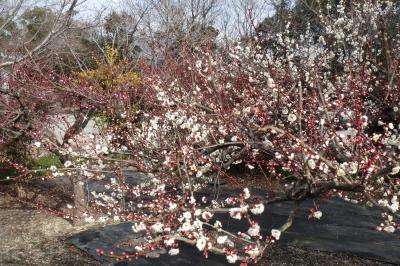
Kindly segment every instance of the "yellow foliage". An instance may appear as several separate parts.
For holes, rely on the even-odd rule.
[[[83,80],[90,83],[93,88],[97,88],[103,90],[111,90],[117,86],[135,86],[139,85],[141,81],[139,74],[135,72],[130,70],[127,60],[118,60],[119,54],[119,50],[107,45],[105,47],[105,63],[97,61],[97,68],[91,70],[78,72],[77,75]]]
[[[116,49],[107,44],[105,46],[105,53],[106,61],[107,61],[109,65],[114,65],[116,62],[117,61],[119,52],[118,49]]]

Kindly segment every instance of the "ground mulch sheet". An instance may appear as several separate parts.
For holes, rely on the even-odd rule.
[[[342,253],[335,253],[318,251],[302,248],[290,246],[275,246],[266,257],[266,258],[261,261],[260,265],[264,266],[293,265],[318,265],[323,266],[346,265],[372,265],[376,266],[381,265],[395,265],[372,260],[362,258],[348,254]]]
[[[6,200],[0,194],[0,265],[64,265],[111,265],[108,263],[100,263],[86,253],[81,251],[66,241],[68,237],[87,229],[83,226],[75,226],[63,219],[37,210],[27,209],[17,204],[10,204],[10,200]],[[335,253],[321,252],[294,247],[277,245],[269,251],[267,256],[261,261],[260,265],[369,265],[390,265],[385,263],[365,259],[341,253]],[[190,265],[196,265],[195,261]],[[161,261],[158,265],[162,265]]]
[[[67,220],[35,209],[16,200],[16,193],[9,193],[15,189],[10,186],[0,186],[0,266],[7,265],[96,265],[111,265],[115,263],[106,263],[97,261],[94,257],[73,245],[67,240],[76,235],[96,228],[86,225],[74,226]],[[282,245],[278,244],[273,247],[261,261],[259,265],[359,265],[390,265],[390,264],[358,257],[350,254],[317,251],[301,247]],[[38,193],[43,199],[39,197],[29,200],[31,202],[38,201],[53,207],[60,205],[58,201],[48,193]],[[180,263],[172,265],[203,265],[202,260],[195,260],[201,254],[197,253],[188,255],[190,264]],[[161,258],[149,260],[147,265],[165,265],[166,261]],[[213,265],[213,259],[207,261],[207,265]],[[218,261],[225,263],[224,259]]]

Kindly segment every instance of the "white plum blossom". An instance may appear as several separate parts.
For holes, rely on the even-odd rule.
[[[178,255],[180,251],[179,248],[172,248],[174,249],[170,249],[168,253],[170,256],[174,256]]]
[[[246,250],[246,252],[251,258],[255,258],[260,255],[260,252],[257,246],[254,246]]]
[[[169,210],[172,211],[176,209],[177,208],[177,204],[173,202],[170,202],[169,205]]]
[[[319,219],[322,217],[322,212],[320,211],[315,211],[314,213],[313,211],[313,216],[314,218]]]
[[[220,231],[222,227],[222,223],[218,220],[215,221],[213,226],[216,228],[217,228],[218,231]]]
[[[175,242],[175,239],[173,238],[169,238],[165,240],[164,239],[164,243],[168,248],[168,246],[172,246]]]
[[[231,217],[235,219],[241,220],[242,216],[243,209],[241,208],[231,208],[229,209],[230,217]]]
[[[164,225],[160,222],[156,222],[158,223],[153,224],[151,227],[152,230],[156,233],[161,233],[163,230]]]
[[[239,259],[238,258],[237,254],[228,254],[226,257],[226,258],[228,262],[228,263],[232,264],[237,263],[235,262]]]
[[[57,171],[57,167],[55,165],[51,165],[53,166],[50,166],[50,170],[53,172],[56,172]]]
[[[400,171],[400,166],[396,166],[395,168],[394,166],[390,174],[393,175],[397,175]]]
[[[105,223],[109,218],[106,216],[102,216],[97,220],[101,223]]]
[[[197,247],[199,251],[203,251],[205,249],[207,242],[206,238],[202,236],[201,237],[197,239],[196,243],[196,247]]]
[[[38,141],[36,141],[35,143],[34,141],[34,145],[36,148],[40,148],[42,143]]]
[[[263,203],[258,203],[260,204],[255,204],[250,210],[253,214],[258,215],[262,213],[263,213],[265,208]]]
[[[349,173],[352,174],[356,174],[358,170],[358,164],[354,162],[351,162],[350,164],[350,168]]]
[[[196,209],[194,213],[194,216],[200,216],[202,212],[201,209]]]
[[[235,200],[233,197],[229,197],[225,199],[225,202],[230,205],[234,204]]]
[[[190,199],[190,201],[188,201],[192,204],[195,204],[196,202],[196,201],[195,197],[191,196]]]
[[[374,134],[372,138],[373,140],[373,141],[377,142],[381,136],[381,134]]]
[[[85,222],[88,223],[94,223],[95,221],[94,217],[92,216],[85,216],[84,219]]]
[[[222,244],[221,245],[225,243],[228,238],[229,237],[225,235],[223,236],[218,236],[217,241],[218,244]]]
[[[395,227],[391,225],[387,225],[389,226],[385,226],[383,229],[384,231],[390,233],[394,233],[395,231]]]
[[[65,162],[64,165],[66,168],[70,167],[72,164],[72,162],[68,160],[68,161]]]
[[[398,198],[397,196],[393,196],[391,200],[391,204],[392,203],[389,207],[392,211],[393,212],[397,212],[399,209],[399,203]]]
[[[208,211],[206,211],[201,214],[203,215],[201,215],[204,220],[208,220],[214,215],[210,212]]]
[[[280,239],[281,231],[277,229],[272,229],[271,232],[272,237],[273,237],[277,240],[279,240]]]
[[[186,222],[182,224],[181,229],[182,232],[186,232],[192,230],[192,226],[191,226],[190,222]]]
[[[309,159],[307,162],[308,165],[310,169],[315,169],[316,168],[316,164],[314,160],[313,159]]]
[[[109,150],[108,147],[104,146],[101,148],[101,151],[106,154],[108,154]]]
[[[244,194],[243,193],[244,199],[249,199],[250,197],[250,192],[248,188],[244,188],[243,192]]]
[[[188,211],[184,213],[183,212],[183,216],[186,220],[190,220],[192,217],[191,213]]]
[[[273,79],[270,77],[267,79],[267,86],[271,88],[274,88],[275,87],[275,83]]]
[[[291,113],[292,114],[289,114],[287,118],[290,123],[292,123],[296,121],[297,120],[297,116],[295,114]]]
[[[204,223],[199,220],[197,218],[193,223],[193,227],[197,229],[202,229],[203,224]]]
[[[342,177],[343,177],[347,174],[346,173],[342,168],[339,168],[337,172],[337,176]]]
[[[259,227],[258,223],[253,223],[250,227],[247,232],[249,235],[255,237],[253,236],[258,236],[260,231],[260,225]]]
[[[388,205],[388,200],[386,199],[380,199],[378,202],[379,205],[385,207],[389,206]]]

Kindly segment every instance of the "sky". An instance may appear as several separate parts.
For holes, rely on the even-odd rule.
[[[99,12],[101,10],[107,13],[110,9],[118,9],[118,8],[123,0],[87,0],[83,3],[78,6],[77,11],[79,12],[77,16],[77,17],[84,20],[87,19],[90,21],[92,17],[96,16]]]
[[[96,13],[92,11],[96,11],[102,8],[108,7],[109,8],[114,8],[118,9],[123,4],[124,0],[82,0],[85,1],[81,6],[80,10],[84,13]],[[220,2],[225,3],[235,2],[237,0],[223,0]],[[264,2],[262,1],[256,0],[253,2]]]
[[[90,9],[95,9],[100,8],[105,6],[109,6],[111,5],[117,7],[120,2],[122,2],[122,0],[86,0],[86,1],[83,5],[83,7]]]
[[[246,20],[243,12],[239,13],[235,13],[235,5],[240,5],[241,1],[237,0],[219,0],[221,9],[216,13],[215,26],[222,31],[221,32],[220,37],[228,36],[235,38],[245,33],[248,29],[248,24],[244,23]],[[126,9],[126,0],[80,0],[85,2],[79,5],[77,18],[89,22],[99,18],[99,13],[103,19],[110,11],[115,10],[120,11],[124,10],[124,5]],[[254,21],[256,24],[262,21],[266,17],[271,15],[271,6],[266,4],[265,0],[249,0],[249,3],[253,3],[255,7],[254,17]],[[142,0],[132,0],[140,2]],[[190,0],[182,0],[186,2]]]

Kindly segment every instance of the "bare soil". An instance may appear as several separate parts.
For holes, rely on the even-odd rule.
[[[0,197],[0,265],[28,265],[33,266],[52,265],[56,266],[60,265],[100,265],[97,261],[73,246],[66,243],[65,239],[71,235],[86,229],[85,226],[74,226],[69,222],[62,218],[35,210],[25,209],[1,195]]]

